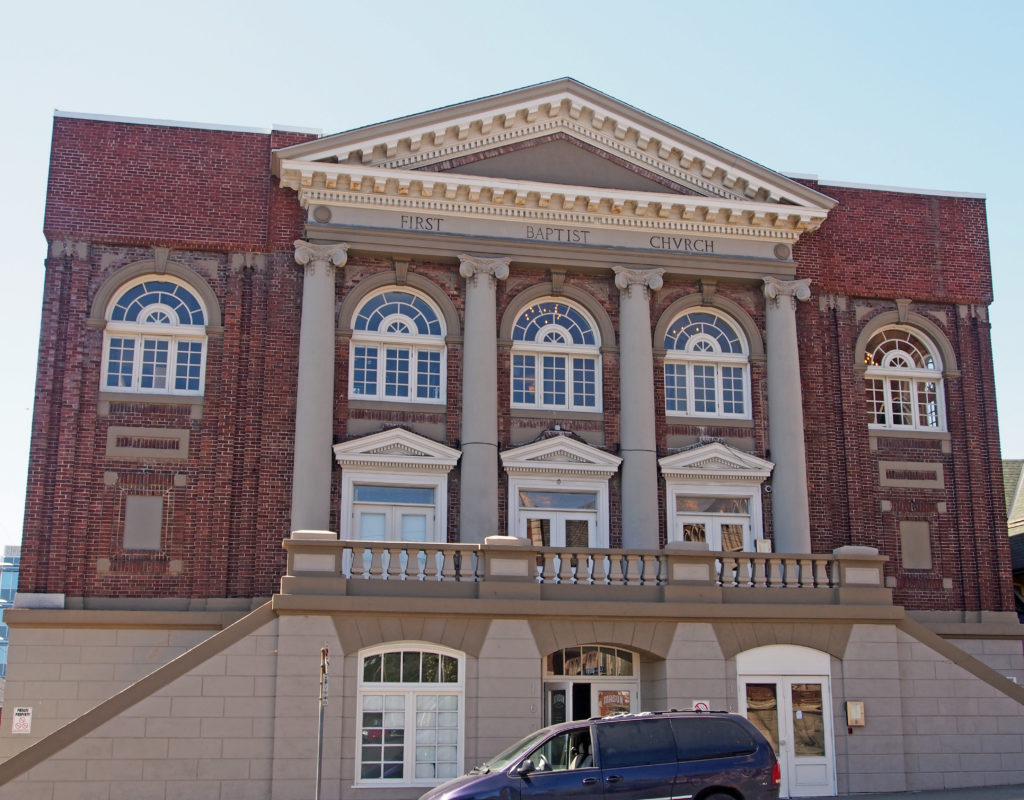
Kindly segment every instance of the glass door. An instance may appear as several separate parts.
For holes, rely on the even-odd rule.
[[[771,676],[746,679],[743,684],[746,716],[764,735],[772,745],[780,762],[782,777],[780,797],[800,797],[834,795],[836,790],[830,719],[828,678]]]

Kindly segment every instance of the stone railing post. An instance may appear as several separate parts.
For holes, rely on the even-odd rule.
[[[461,255],[460,274],[466,281],[462,396],[460,516],[461,541],[482,543],[485,538],[498,532],[497,342],[496,319],[496,282],[508,278],[510,258],[483,258]]]
[[[652,335],[649,300],[650,293],[663,287],[663,269],[633,269],[619,266],[613,268],[616,286],[620,291],[620,454],[622,458],[622,513],[623,547],[629,549],[657,549],[659,544],[658,488]]]
[[[809,280],[782,281],[772,277],[765,277],[763,289],[766,301],[767,400],[771,459],[775,465],[772,475],[772,505],[775,551],[785,553],[811,553],[811,548],[800,368],[796,322],[796,303],[810,298]]]
[[[304,267],[303,295],[300,325],[291,519],[291,530],[326,530],[329,526],[331,483],[331,451],[333,422],[335,359],[335,268],[347,262],[347,244],[318,245],[298,240],[294,242],[296,263]]]

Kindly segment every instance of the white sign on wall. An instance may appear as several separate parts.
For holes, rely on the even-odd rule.
[[[12,734],[29,734],[31,731],[32,707],[16,707],[13,712],[12,725]]]

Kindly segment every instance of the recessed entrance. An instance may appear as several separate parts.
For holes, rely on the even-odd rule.
[[[546,725],[639,710],[639,674],[636,654],[619,648],[599,645],[586,645],[558,650],[545,658],[544,707],[544,721]]]
[[[743,712],[771,743],[780,761],[782,776],[780,797],[806,797],[836,794],[834,743],[831,712],[830,666],[828,654],[802,647],[777,645],[759,648],[739,654],[737,660],[740,705]]]

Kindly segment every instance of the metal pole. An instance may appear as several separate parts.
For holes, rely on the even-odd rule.
[[[318,728],[318,747],[316,773],[316,779],[315,800],[320,800],[321,796],[322,762],[323,758],[323,743],[324,715],[328,700],[328,681],[329,653],[326,643],[321,650],[319,719]]]

